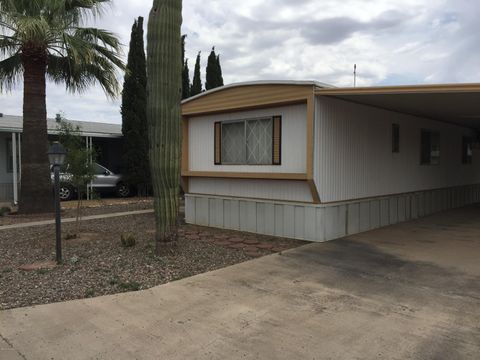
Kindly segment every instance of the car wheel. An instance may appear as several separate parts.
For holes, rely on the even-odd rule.
[[[60,200],[63,201],[68,201],[72,199],[74,194],[73,188],[71,186],[65,185],[60,185],[59,194]]]
[[[129,186],[123,183],[121,183],[117,185],[117,191],[116,191],[118,196],[121,197],[126,197],[130,196],[131,191]]]

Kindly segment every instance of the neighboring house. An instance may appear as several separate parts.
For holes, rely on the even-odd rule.
[[[0,114],[0,203],[5,202],[17,203],[20,190],[21,176],[21,135],[23,127],[23,117]],[[73,121],[67,120],[75,126],[79,126],[81,130],[81,134],[85,139],[86,146],[93,146],[96,150],[98,158],[98,162],[113,171],[116,172],[120,170],[121,160],[121,140],[122,136],[121,125],[90,122]],[[56,140],[57,135],[58,122],[54,119],[48,119],[47,124],[49,139],[52,141]]]
[[[186,219],[187,223],[307,240],[324,241],[420,217],[439,211],[480,201],[480,158],[474,148],[478,146],[478,131],[480,127],[480,84],[351,88],[335,88],[312,82],[254,82],[227,86],[206,92],[183,102],[182,108],[184,131],[182,174],[186,192]]]

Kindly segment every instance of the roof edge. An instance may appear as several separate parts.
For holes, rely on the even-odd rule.
[[[306,86],[312,86],[318,88],[334,88],[333,86],[328,84],[316,81],[310,81],[306,80],[302,81],[290,80],[257,80],[259,81],[239,82],[226,85],[209,90],[203,92],[199,94],[186,99],[181,102],[182,105],[207,95],[225,90],[232,88],[243,87],[247,86],[278,85],[283,85]]]

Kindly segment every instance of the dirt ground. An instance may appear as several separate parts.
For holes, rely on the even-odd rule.
[[[143,210],[153,208],[153,198],[143,198],[133,197],[131,198],[104,198],[93,200],[86,200],[82,201],[82,208],[81,212],[82,216],[94,215],[139,210]],[[16,212],[17,208],[13,208],[12,213],[4,216],[0,216],[0,226],[4,225],[8,225],[54,219],[54,214],[22,215],[18,215]],[[74,201],[62,202],[61,205],[63,218],[71,218],[76,216],[77,200],[72,200]]]
[[[90,297],[148,288],[182,278],[232,265],[257,257],[285,250],[306,243],[301,241],[282,239],[230,231],[226,231],[185,225],[180,227],[178,245],[174,256],[158,257],[154,256],[154,241],[155,227],[153,214],[145,214],[81,222],[81,233],[78,238],[66,240],[75,228],[75,223],[63,225],[63,266],[51,266],[55,256],[54,225],[0,231],[0,310],[4,309]],[[123,247],[120,240],[122,234],[133,234],[136,240],[135,246],[128,248]],[[110,205],[97,210],[106,212],[113,207],[117,210],[119,205]],[[25,266],[34,270],[22,270]],[[135,206],[146,206],[150,204],[146,203]]]

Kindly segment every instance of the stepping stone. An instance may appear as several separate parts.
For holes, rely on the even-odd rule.
[[[270,250],[274,248],[276,246],[273,244],[266,243],[262,243],[255,246],[260,249]]]
[[[259,241],[254,239],[246,239],[248,240],[244,240],[243,242],[248,245],[254,245],[259,244]]]
[[[257,246],[250,245],[245,247],[244,246],[244,250],[247,252],[258,252],[259,248],[258,250]]]
[[[229,236],[224,234],[218,234],[214,235],[214,238],[220,240],[225,240],[229,238]]]
[[[235,243],[237,244],[232,244],[228,245],[229,248],[236,249],[242,249],[246,246],[244,244],[240,243]]]
[[[227,240],[231,243],[235,243],[233,244],[239,243],[243,243],[244,241],[245,240],[241,238],[237,238],[233,237],[234,238],[230,238]]]
[[[189,240],[200,240],[200,236],[196,235],[186,235],[185,238]]]
[[[227,246],[231,244],[229,241],[225,240],[216,240],[213,242],[217,245],[222,246]]]
[[[56,267],[58,265],[53,261],[48,261],[44,262],[39,262],[20,266],[19,269],[25,271],[31,271],[42,270],[46,269],[50,270]]]
[[[270,250],[273,252],[282,252],[288,250],[288,248],[280,247],[275,247]]]

